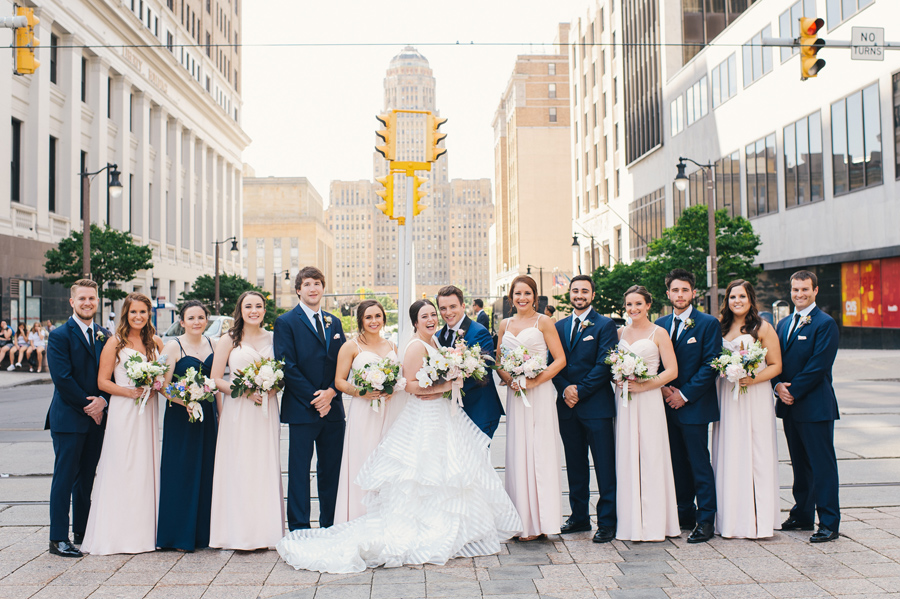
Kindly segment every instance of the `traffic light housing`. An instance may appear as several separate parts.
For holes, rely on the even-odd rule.
[[[824,26],[824,20],[820,18],[812,19],[813,18],[799,17],[800,31],[800,39],[799,37],[800,48],[801,80],[805,80],[816,76],[825,67],[825,61],[816,57],[817,53],[825,44],[825,40],[818,38],[818,33]]]
[[[439,131],[439,128],[449,119],[438,117],[430,113],[427,115],[426,134],[426,152],[427,154],[426,161],[431,162],[435,162],[448,151],[443,147],[438,147],[438,144],[446,138],[447,134]]]
[[[376,135],[384,141],[383,145],[376,145],[375,149],[379,153],[387,160],[392,161],[396,160],[397,137],[396,139],[397,130],[396,125],[397,113],[392,111],[384,114],[377,115],[376,118],[384,128],[376,131]]]
[[[16,74],[22,75],[29,74],[33,74],[40,64],[35,58],[34,49],[41,44],[35,37],[34,32],[34,28],[40,21],[34,15],[34,9],[20,6],[16,10],[17,16],[25,16],[27,20],[27,26],[16,28],[15,32],[16,58]]]
[[[413,179],[413,216],[417,216],[427,208],[427,205],[420,204],[421,200],[427,195],[428,191],[427,189],[422,189],[422,186],[428,182],[428,179],[424,177],[414,176]]]
[[[394,212],[394,200],[393,189],[394,179],[392,173],[385,176],[376,178],[376,182],[383,184],[383,189],[378,189],[375,193],[379,196],[385,200],[376,206],[377,208],[390,218],[393,218]]]

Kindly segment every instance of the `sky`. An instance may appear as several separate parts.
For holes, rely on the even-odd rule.
[[[243,4],[243,109],[242,126],[253,141],[242,155],[258,176],[307,177],[326,203],[331,180],[371,179],[377,114],[383,109],[383,78],[390,61],[407,43],[415,46],[428,59],[436,80],[437,109],[448,121],[445,126],[450,178],[491,178],[494,171],[492,120],[518,54],[551,53],[559,24],[585,15],[592,0],[454,0],[447,2],[313,0],[258,0]],[[323,46],[257,47],[253,44],[340,44]],[[428,46],[428,42],[454,44]]]

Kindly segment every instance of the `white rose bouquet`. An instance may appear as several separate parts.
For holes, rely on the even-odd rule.
[[[759,340],[755,340],[745,348],[743,342],[737,351],[733,351],[727,348],[723,348],[722,353],[710,363],[711,367],[719,373],[720,377],[725,378],[733,384],[733,400],[737,401],[739,394],[747,393],[747,388],[740,385],[740,380],[746,377],[755,378],[767,354],[767,349],[762,346]]]
[[[135,400],[136,405],[140,405],[139,415],[143,415],[146,404],[152,392],[161,390],[164,382],[164,374],[168,371],[169,367],[166,363],[167,356],[164,354],[159,356],[157,360],[147,361],[141,353],[134,353],[125,363],[126,374],[135,387],[144,388],[141,396]]]
[[[214,380],[204,376],[194,368],[188,368],[183,376],[179,377],[166,387],[165,392],[170,399],[170,405],[173,398],[182,401],[188,412],[190,423],[204,420],[203,413],[200,401],[212,402],[215,398],[216,386]]]
[[[482,353],[479,343],[469,347],[460,335],[452,347],[442,347],[438,348],[449,367],[442,379],[453,382],[452,391],[443,395],[450,398],[461,407],[463,406],[462,397],[465,395],[462,388],[466,378],[472,377],[479,381],[484,380],[488,372],[486,358]]]
[[[518,346],[514,349],[501,348],[501,357],[498,368],[505,371],[511,375],[515,383],[519,386],[520,390],[516,392],[516,397],[522,397],[525,407],[531,407],[525,391],[528,379],[532,379],[542,372],[547,368],[547,359],[545,354],[529,352],[524,346]]]
[[[400,375],[400,362],[390,357],[385,357],[377,361],[372,362],[360,369],[351,370],[351,382],[358,390],[361,398],[370,393],[384,393],[388,395],[393,394],[395,390],[400,391],[405,390],[407,380]],[[381,400],[377,398],[370,401],[370,405],[375,412],[379,411]]]
[[[610,366],[612,377],[614,381],[623,383],[622,400],[622,407],[627,407],[629,402],[632,398],[628,388],[629,382],[641,382],[655,378],[655,375],[650,375],[646,364],[641,357],[629,351],[618,348],[613,348],[608,353],[605,363]]]
[[[232,378],[231,397],[237,398],[247,394],[257,393],[261,400],[254,402],[263,408],[263,415],[267,415],[268,393],[273,390],[280,391],[283,387],[283,375],[284,360],[279,361],[269,358],[264,358],[233,374]]]

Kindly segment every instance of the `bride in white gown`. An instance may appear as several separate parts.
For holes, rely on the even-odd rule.
[[[500,542],[519,533],[522,527],[521,519],[490,462],[489,439],[464,412],[441,395],[450,389],[449,382],[424,389],[417,385],[415,374],[422,366],[424,357],[438,352],[431,340],[438,326],[437,311],[430,300],[418,300],[409,309],[415,332],[403,355],[403,369],[407,380],[407,405],[359,472],[356,482],[365,492],[366,515],[328,528],[294,530],[281,540],[276,547],[282,558],[294,568],[333,573],[362,572],[368,567],[394,567],[410,564],[443,564],[455,557],[470,557],[497,554],[500,550]]]

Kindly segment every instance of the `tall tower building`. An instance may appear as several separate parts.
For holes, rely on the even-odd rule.
[[[412,221],[413,231],[416,294],[432,295],[443,285],[454,284],[462,287],[474,297],[489,294],[489,249],[488,232],[493,221],[493,206],[489,179],[466,180],[449,178],[447,154],[434,163],[430,172],[423,171],[417,174],[427,179],[428,194],[423,202],[429,207]],[[374,192],[381,185],[366,181],[333,181],[328,220],[335,236],[336,285],[338,293],[355,293],[360,287],[371,287],[380,292],[395,293],[398,285],[398,225],[373,207],[380,201]],[[383,112],[396,109],[425,110],[438,114],[436,99],[436,81],[427,59],[410,45],[391,59],[384,81]],[[425,115],[399,113],[397,121],[397,160],[424,161],[425,143]],[[395,174],[394,187],[395,212],[403,215],[406,195],[406,176]],[[373,155],[374,178],[388,174],[388,162],[376,151]],[[367,254],[369,242],[375,250]]]

